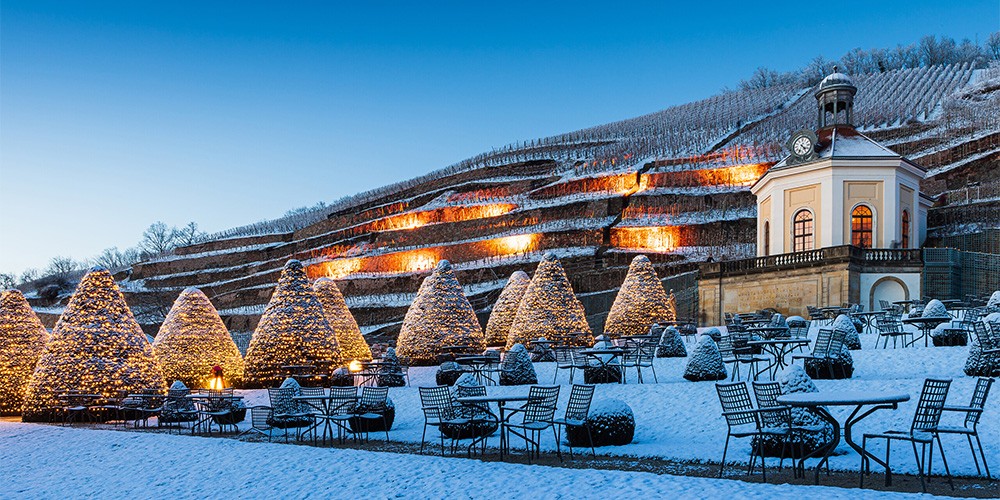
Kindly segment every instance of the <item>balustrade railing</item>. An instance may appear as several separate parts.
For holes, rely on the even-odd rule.
[[[917,263],[922,262],[921,249],[867,249],[846,245],[804,251],[738,260],[718,262],[714,265],[718,267],[718,272],[724,274],[734,274],[772,268],[799,267],[846,261],[855,262],[862,265]],[[713,265],[709,264],[703,272],[713,273]]]

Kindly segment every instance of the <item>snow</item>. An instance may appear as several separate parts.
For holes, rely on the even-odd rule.
[[[508,498],[614,498],[622,495],[657,498],[669,495],[684,498],[721,498],[810,496],[828,499],[856,499],[857,491],[820,486],[761,484],[727,480],[607,470],[556,468],[433,456],[396,454],[346,449],[327,449],[271,443],[258,443],[150,433],[108,431],[0,422],[0,463],[5,464],[5,478],[0,484],[0,497],[43,498],[98,497],[203,498],[215,491],[215,496],[253,498],[286,498],[363,496],[373,498],[456,498],[489,497],[500,491]],[[916,495],[869,491],[864,495],[880,499],[910,498]]]

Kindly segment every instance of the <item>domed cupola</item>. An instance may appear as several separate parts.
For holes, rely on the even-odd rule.
[[[834,66],[834,72],[823,79],[820,83],[815,95],[818,107],[818,128],[822,129],[828,127],[844,125],[853,127],[853,103],[857,88],[846,74],[840,73]]]

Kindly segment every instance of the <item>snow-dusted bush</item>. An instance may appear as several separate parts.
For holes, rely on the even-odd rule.
[[[951,346],[966,346],[968,343],[968,333],[964,330],[960,328],[953,328],[951,322],[944,322],[934,328],[930,333],[934,347]]]
[[[986,305],[987,307],[992,309],[996,309],[1000,308],[1000,290],[999,290],[992,293]]]
[[[792,457],[797,458],[805,454],[809,454],[826,446],[832,441],[832,427],[821,418],[813,412],[805,408],[792,408],[792,426],[798,429],[792,436],[790,443],[785,443],[784,437],[770,436],[755,441],[755,445],[761,446],[762,453],[766,456],[780,456],[784,446],[786,454],[790,452]],[[781,394],[804,393],[814,393],[819,391],[801,366],[791,365],[783,371],[777,380],[781,385]]]
[[[551,253],[545,253],[530,282],[513,321],[508,342],[511,346],[515,343],[527,343],[539,336],[553,338],[572,333],[583,332],[572,340],[576,345],[589,346],[594,342],[582,303],[576,298],[571,285],[558,259]]]
[[[589,429],[594,446],[618,446],[630,444],[633,439],[635,431],[635,419],[632,409],[623,401],[616,399],[604,399],[594,402],[585,421],[585,428],[577,427],[567,427],[567,438],[574,447],[586,447],[590,445],[588,438],[587,429]]]
[[[533,346],[530,352],[532,362],[550,362],[555,361],[555,353],[551,346],[538,343],[533,343]],[[544,336],[537,340],[545,341]]]
[[[110,398],[121,392],[135,393],[151,388],[165,394],[167,387],[150,345],[134,317],[114,279],[108,270],[96,266],[81,281],[54,329],[37,364],[25,394],[23,417],[25,421],[51,418],[49,409],[61,406],[58,395],[74,390]]]
[[[538,382],[536,373],[528,352],[522,344],[515,344],[507,353],[502,365],[499,380],[499,385],[516,385],[537,384]]]
[[[587,357],[588,366],[583,369],[585,384],[620,383],[623,375],[621,367],[615,363],[611,363],[613,355],[609,354],[602,354],[597,356],[604,362],[609,364],[602,364]],[[611,339],[604,335],[600,335],[595,340],[593,349],[610,349],[615,347]]]
[[[676,312],[674,304],[669,299],[649,259],[644,255],[637,255],[631,263],[628,272],[608,314],[604,329],[605,334],[615,337],[645,334],[654,323],[676,320]]]
[[[348,309],[344,298],[335,281],[322,277],[313,284],[313,290],[322,306],[324,315],[335,335],[342,359],[346,362],[352,360],[369,361],[373,359],[371,350],[360,331],[355,319]]]
[[[699,337],[698,343],[695,348],[690,357],[683,376],[687,380],[696,382],[701,381],[712,381],[725,380],[728,374],[720,352],[716,343],[709,334],[704,334]]]
[[[0,293],[0,415],[13,415],[20,414],[24,399],[24,393],[39,358],[42,353],[49,335],[20,291],[13,289]]]
[[[854,370],[853,363],[853,359],[846,344],[841,349],[840,355],[833,360],[832,364],[827,364],[826,360],[806,359],[804,363],[805,372],[813,379],[840,379],[851,378]],[[831,375],[831,365],[833,374]]]
[[[994,354],[985,356],[982,352],[982,348],[978,341],[972,343],[969,349],[969,354],[964,369],[965,373],[969,376],[1000,376],[1000,356]],[[981,319],[983,323],[982,328],[988,329],[992,327],[987,323],[993,323],[1000,322],[1000,313],[992,313]]]
[[[244,361],[236,345],[215,308],[204,293],[196,288],[186,288],[176,299],[152,344],[154,354],[163,372],[165,379],[182,381],[190,387],[207,388],[214,375],[212,370],[216,366],[222,368],[223,377],[229,384],[240,385],[244,374]]]
[[[456,416],[469,420],[469,423],[457,424],[445,424],[440,426],[440,433],[448,438],[463,439],[491,435],[498,427],[495,416],[490,413],[488,406],[478,405],[465,405],[459,404],[456,411]],[[453,399],[464,397],[482,395],[482,385],[472,373],[464,373],[456,382],[451,394]]]
[[[394,348],[388,348],[383,356],[382,360],[383,364],[379,368],[376,378],[376,385],[382,387],[401,387],[405,385],[405,381],[402,372],[402,368]]]
[[[683,341],[678,330],[672,326],[663,329],[656,352],[656,357],[687,357],[687,352]]]
[[[452,385],[456,383],[460,376],[464,373],[462,367],[457,363],[453,361],[446,361],[441,364],[435,374],[435,380],[438,385]]]
[[[845,332],[844,345],[848,350],[861,350],[861,345],[859,334],[858,336],[859,331],[856,324],[850,316],[843,314],[839,314],[833,324],[833,329]]]
[[[160,414],[158,418],[159,423],[167,423],[188,422],[197,420],[198,416],[195,405],[193,400],[186,398],[179,398],[175,397],[166,399],[163,404]],[[189,393],[189,389],[181,380],[175,380],[169,388],[169,391],[177,395],[185,395]]]
[[[932,299],[925,305],[921,316],[929,318],[934,317],[949,317],[949,314],[945,305],[939,299]]]
[[[485,348],[485,339],[474,310],[467,299],[450,263],[446,260],[442,260],[422,283],[413,302],[405,315],[397,341],[397,355],[411,365],[431,365],[435,363],[439,347],[451,345],[469,345],[474,352],[482,352]]]
[[[711,337],[713,341],[717,343],[721,340],[722,335],[720,330],[716,327],[709,327],[702,332],[700,336],[706,336]]]
[[[270,400],[270,405],[272,409],[272,415],[267,419],[267,423],[276,428],[288,428],[301,427],[311,423],[311,418],[302,414],[308,413],[309,407],[293,399],[295,397],[301,395],[301,385],[294,379],[289,377],[284,380],[279,387],[288,391],[281,391]]]
[[[384,415],[386,420],[378,419],[364,419],[357,417],[350,418],[348,421],[349,427],[353,433],[360,433],[383,432],[387,430],[391,430],[395,419],[395,405],[392,399],[387,397],[385,403],[374,407],[366,407],[360,404],[357,409],[359,413],[371,413]]]
[[[485,336],[487,346],[505,346],[509,349],[513,345],[508,343],[510,328],[516,314],[522,298],[530,282],[529,276],[522,270],[513,272],[493,307],[486,325]]]
[[[309,282],[302,264],[296,260],[290,260],[285,265],[272,295],[253,334],[245,359],[244,387],[268,387],[277,383],[284,377],[285,371],[281,366],[313,364],[318,361],[328,361],[335,365],[340,365],[342,361],[335,335],[324,315],[321,303],[317,299]]]

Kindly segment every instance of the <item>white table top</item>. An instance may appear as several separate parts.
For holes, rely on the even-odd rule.
[[[797,393],[782,395],[777,398],[778,403],[791,406],[845,406],[871,404],[880,404],[904,402],[909,400],[910,396],[905,393],[870,391],[860,391],[848,390],[846,391],[826,391],[810,393]]]

